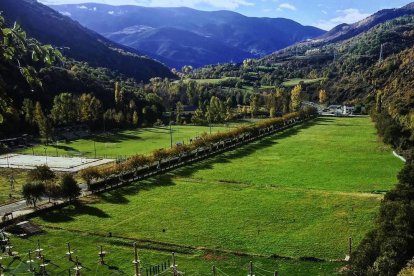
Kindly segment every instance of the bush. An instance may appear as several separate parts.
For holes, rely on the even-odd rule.
[[[60,184],[62,197],[68,200],[71,202],[81,195],[81,189],[74,178],[71,174],[66,174],[62,176],[61,181],[61,186]]]
[[[41,197],[45,195],[45,186],[43,183],[39,182],[30,182],[23,185],[22,190],[22,194],[27,203],[33,205],[34,208],[36,208],[36,204],[41,198]]]
[[[46,181],[54,179],[56,176],[54,172],[46,165],[41,165],[43,166],[36,166],[34,170],[29,171],[28,175],[29,179],[33,181],[37,181],[46,182]]]
[[[95,167],[91,167],[84,169],[81,171],[80,172],[80,177],[84,180],[85,180],[88,187],[88,190],[90,190],[92,182],[95,179],[99,179],[101,176],[99,170]]]
[[[51,199],[56,200],[60,198],[61,196],[61,188],[60,186],[55,184],[56,183],[48,183],[46,184],[45,185],[45,197],[46,195],[49,199],[49,203],[51,200]]]

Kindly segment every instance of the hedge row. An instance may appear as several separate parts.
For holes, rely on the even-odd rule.
[[[117,181],[124,176],[128,175],[132,175],[136,177],[139,173],[145,173],[151,171],[152,168],[159,169],[161,165],[172,160],[176,160],[180,161],[183,157],[193,155],[197,156],[198,152],[209,148],[222,146],[231,145],[246,138],[255,137],[268,132],[296,122],[296,121],[305,119],[316,116],[315,110],[311,109],[306,109],[298,112],[287,114],[282,117],[272,118],[262,120],[252,125],[246,126],[241,126],[225,132],[220,132],[213,134],[204,133],[190,144],[184,145],[176,145],[168,149],[158,149],[147,155],[136,155],[129,158],[125,161],[121,163],[112,163],[98,167],[92,167],[85,169],[80,172],[80,176],[85,180],[88,186],[89,190],[95,190],[107,185],[113,180]]]

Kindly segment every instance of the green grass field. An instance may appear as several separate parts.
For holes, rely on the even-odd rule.
[[[143,239],[153,248],[168,242],[167,251],[189,246],[199,253],[193,252],[182,259],[183,269],[189,275],[207,275],[212,262],[203,261],[203,254],[214,251],[217,256],[215,263],[218,267],[224,267],[229,275],[246,275],[243,269],[254,254],[264,256],[257,261],[267,270],[283,270],[288,275],[333,275],[342,264],[328,260],[344,258],[347,253],[348,237],[352,237],[356,246],[372,227],[383,195],[371,192],[391,189],[396,182],[396,175],[404,163],[392,155],[391,149],[379,142],[372,124],[368,118],[322,118],[225,154],[162,176],[148,180],[89,199],[88,204],[68,207],[39,217],[33,220],[47,229],[51,227],[61,229],[41,237],[49,248],[59,236],[59,244],[69,239],[76,239],[80,244],[91,245],[96,252],[96,237],[110,233],[122,239]],[[278,261],[268,258],[272,255],[290,257],[296,260],[302,257],[314,257],[326,260],[318,264],[300,261]],[[151,258],[158,260],[165,253],[144,251]],[[243,258],[233,256],[240,253],[252,255]],[[89,258],[89,266],[97,266]],[[22,248],[28,248],[22,240]],[[111,242],[110,238],[99,241]],[[74,230],[78,234],[73,237]]]
[[[78,256],[83,268],[82,275],[133,275],[134,271],[132,261],[134,257],[133,253],[132,240],[116,238],[111,238],[89,235],[82,235],[66,231],[49,229],[42,235],[30,238],[26,240],[20,239],[11,239],[15,248],[22,248],[34,250],[37,246],[37,239],[39,239],[46,259],[53,261],[46,269],[52,275],[69,275],[67,270],[71,269],[71,275],[75,275],[73,269],[75,265],[64,257],[67,250],[66,242],[70,242],[74,253],[73,257]],[[185,275],[200,276],[211,275],[212,265],[217,265],[217,275],[247,275],[249,261],[253,262],[258,275],[271,275],[267,272],[276,270],[282,275],[333,275],[325,271],[335,271],[343,264],[331,262],[319,262],[271,259],[255,256],[251,257],[228,254],[220,254],[199,250],[186,250],[176,251],[176,259],[179,271],[184,271]],[[139,249],[139,257],[141,261],[141,275],[146,276],[146,270],[153,266],[165,264],[172,257],[170,252],[158,250],[154,250],[144,243],[138,243]],[[17,275],[32,275],[26,272],[28,266],[26,262],[28,258],[26,253],[20,252],[22,259],[13,261],[6,257],[2,262],[10,274]],[[98,265],[98,255],[100,245],[109,253],[105,259],[106,265]],[[40,262],[35,259],[34,267],[38,268]],[[165,275],[171,275],[168,271]]]
[[[27,178],[27,171],[18,169],[0,168],[0,204],[3,204],[14,201],[21,198],[21,191],[22,185],[26,184]],[[10,180],[11,175],[15,180],[14,189],[11,189]],[[10,195],[11,193],[11,199]]]
[[[121,156],[128,156],[136,154],[145,154],[157,149],[170,147],[170,132],[169,127],[163,127],[159,128],[146,128],[134,130],[129,130],[106,134],[99,134],[87,139],[82,139],[71,141],[67,143],[63,142],[46,147],[48,154],[53,156],[60,155],[80,155],[88,157],[94,157],[96,148],[96,153],[98,157],[115,158]],[[188,143],[190,138],[191,139],[211,130],[206,126],[173,126],[173,143],[181,142]],[[45,155],[45,145],[40,145],[33,148],[29,148],[22,151],[22,153],[29,154],[34,154]],[[221,126],[212,126],[212,132],[225,131],[229,128],[223,125]],[[230,124],[229,127],[235,126]]]
[[[306,79],[294,78],[296,79],[291,79],[286,81],[282,83],[283,86],[288,87],[292,87],[297,85],[301,82],[304,82],[306,84],[310,84],[314,83],[319,82],[325,79],[325,78],[310,79]]]
[[[224,78],[212,79],[184,79],[184,82],[194,81],[200,84],[218,84],[223,81],[232,79],[236,79],[238,80],[240,78],[228,77],[222,77]],[[177,80],[176,82],[178,82]]]

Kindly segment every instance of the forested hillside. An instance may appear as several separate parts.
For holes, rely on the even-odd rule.
[[[30,37],[32,37],[45,44],[50,44],[61,49],[65,55],[76,60],[86,62],[95,67],[104,67],[121,73],[126,76],[134,78],[139,81],[141,80],[146,81],[153,77],[164,77],[173,78],[174,76],[167,67],[147,57],[144,57],[142,53],[134,49],[117,44],[109,40],[98,34],[83,27],[78,23],[46,6],[32,0],[2,0],[0,3],[0,8],[6,20],[6,25],[10,27],[17,21],[23,27]]]
[[[386,111],[394,120],[402,125],[407,131],[411,131],[413,126],[412,116],[413,102],[412,87],[413,75],[411,74],[412,56],[414,41],[414,16],[404,16],[386,22],[350,39],[337,43],[315,44],[300,44],[290,47],[259,60],[247,60],[241,65],[226,65],[206,67],[192,73],[193,78],[220,78],[231,77],[239,80],[239,85],[250,85],[257,87],[257,91],[269,90],[269,87],[282,87],[287,79],[316,80],[308,84],[301,83],[306,93],[302,93],[302,98],[318,102],[320,90],[325,90],[329,98],[327,103],[334,104],[348,103],[365,105],[368,109],[375,107],[380,96],[381,110]],[[401,144],[405,150],[408,146],[407,140]]]
[[[86,124],[93,128],[100,128],[106,123],[108,128],[115,126],[121,127],[145,122],[151,123],[161,116],[163,109],[160,99],[150,94],[144,93],[143,89],[144,85],[124,76],[104,68],[94,68],[85,63],[80,62],[64,57],[60,51],[50,45],[44,45],[29,37],[18,23],[11,28],[5,26],[4,19],[0,16],[0,88],[1,98],[0,113],[1,123],[0,128],[1,136],[12,136],[23,132],[35,134],[47,138],[52,136],[54,127],[78,124]],[[105,116],[105,122],[101,121]]]

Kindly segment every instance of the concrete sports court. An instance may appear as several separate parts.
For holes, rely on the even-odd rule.
[[[37,166],[46,165],[50,167],[53,171],[68,172],[76,172],[86,168],[101,165],[115,161],[112,159],[97,159],[78,157],[63,157],[43,156],[33,155],[11,154],[5,154],[0,156],[0,168],[8,168],[29,169],[33,169]]]

